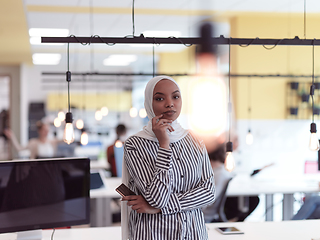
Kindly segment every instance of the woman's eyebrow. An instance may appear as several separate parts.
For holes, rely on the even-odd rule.
[[[154,96],[158,94],[161,95],[165,95],[165,94],[160,92],[156,92],[155,94],[154,92]],[[181,91],[177,90],[173,92],[172,93],[172,94],[179,93]]]

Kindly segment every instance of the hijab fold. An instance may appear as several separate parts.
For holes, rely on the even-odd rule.
[[[144,104],[149,120],[147,125],[143,129],[143,130],[133,135],[136,136],[153,141],[158,142],[158,140],[156,136],[152,130],[152,120],[155,116],[152,105],[154,88],[159,81],[166,79],[171,81],[175,83],[178,88],[180,89],[178,85],[171,77],[167,76],[158,76],[151,79],[147,84],[145,90],[145,97]],[[122,240],[127,240],[129,235],[129,217],[131,208],[127,206],[126,202],[121,202],[121,220]],[[174,129],[173,133],[168,131],[170,143],[178,141],[187,135],[188,131],[182,128],[180,124],[176,120],[171,123],[171,125]],[[126,166],[124,159],[123,158],[122,181],[123,183],[128,186],[130,178],[130,175]]]

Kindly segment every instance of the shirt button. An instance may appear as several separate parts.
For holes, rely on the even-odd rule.
[[[181,178],[185,177],[183,176],[185,175],[181,175]]]

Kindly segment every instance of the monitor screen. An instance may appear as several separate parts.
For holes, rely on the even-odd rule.
[[[5,161],[0,161],[0,233],[13,232],[39,229],[63,227],[90,223],[90,160],[87,158],[60,158],[56,159],[19,160]]]

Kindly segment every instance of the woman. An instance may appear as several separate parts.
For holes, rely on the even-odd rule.
[[[36,124],[37,129],[38,133],[38,138],[33,138],[29,140],[28,144],[24,147],[20,145],[12,131],[8,129],[4,130],[4,133],[12,142],[17,151],[21,151],[27,149],[30,151],[30,159],[41,158],[45,158],[54,157],[57,146],[57,144],[62,141],[60,141],[56,139],[49,140],[48,137],[49,129],[49,125],[44,123],[40,121],[39,120]]]
[[[127,139],[124,146],[124,157],[123,180],[137,195],[126,196],[122,198],[132,210],[129,217],[124,207],[122,211],[122,223],[123,239],[138,240],[144,239],[165,240],[170,239],[175,240],[180,239],[201,240],[208,239],[204,218],[201,208],[213,202],[215,194],[213,173],[205,146],[179,125],[177,119],[180,114],[182,103],[180,90],[176,82],[168,76],[158,76],[149,81],[145,90],[145,106],[149,120],[148,125],[141,131]],[[130,218],[127,226],[126,217]]]

